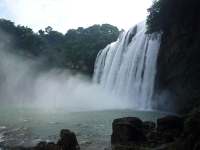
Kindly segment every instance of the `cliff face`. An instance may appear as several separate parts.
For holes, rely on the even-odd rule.
[[[157,81],[156,88],[158,92],[162,98],[163,91],[167,90],[170,95],[170,99],[168,99],[175,108],[176,111],[188,111],[192,108],[200,104],[200,14],[200,10],[196,10],[192,8],[189,9],[194,11],[194,13],[190,13],[189,16],[182,20],[178,23],[171,24],[168,29],[163,31],[160,50],[159,52],[157,70]]]

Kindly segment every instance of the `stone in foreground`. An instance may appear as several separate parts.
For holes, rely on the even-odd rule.
[[[143,131],[143,123],[139,118],[133,117],[126,117],[128,118],[124,118],[116,119],[114,120],[112,125],[113,131],[111,138],[111,143],[112,145],[116,144],[120,144],[125,145],[131,143],[141,143],[145,141],[146,141],[146,139],[145,135]]]
[[[60,134],[60,138],[57,143],[57,144],[51,142],[51,143],[44,142],[40,142],[35,148],[33,148],[33,150],[80,150],[80,149],[75,133],[67,129],[62,129],[64,130],[61,130]],[[28,149],[28,150],[32,150],[32,149]]]
[[[57,144],[62,150],[80,150],[80,149],[75,133],[67,129],[63,129],[62,131],[61,129],[60,135],[60,139]]]

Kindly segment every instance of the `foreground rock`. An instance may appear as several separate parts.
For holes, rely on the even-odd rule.
[[[174,144],[171,143],[176,141],[176,138],[180,137],[181,134],[183,130],[183,119],[179,117],[175,116],[167,116],[157,120],[157,128],[155,123],[153,122],[146,121],[146,122],[141,121],[139,118],[132,117],[124,118],[117,119],[113,121],[113,132],[111,138],[112,150],[166,150]]]
[[[146,142],[147,140],[144,130],[144,125],[142,121],[138,118],[134,117],[126,117],[128,118],[123,118],[115,119],[112,124],[113,132],[111,136],[111,140],[112,148],[114,150],[126,150],[139,149],[138,145],[139,145]],[[146,126],[148,126],[147,123]]]
[[[187,116],[186,117],[184,124],[184,131],[180,138],[174,143],[174,146],[176,150],[200,150],[200,111],[198,110],[196,110],[192,112]]]
[[[170,131],[174,130],[176,131],[178,131],[176,130],[181,131],[183,127],[183,119],[179,117],[175,116],[167,116],[162,118],[161,118],[157,120],[157,130],[161,132]]]
[[[57,144],[62,150],[79,150],[80,148],[76,137],[73,131],[72,133],[70,130],[64,129],[66,130],[61,130],[60,137],[60,139]]]
[[[67,129],[62,129],[64,130],[61,130],[60,134],[60,138],[57,143],[58,144],[52,143],[41,142],[34,148],[32,149],[37,150],[80,150],[80,149],[75,133]]]
[[[61,130],[60,134],[60,138],[57,143],[50,142],[48,143],[43,141],[39,143],[34,147],[25,148],[23,147],[11,147],[13,148],[7,147],[3,148],[3,150],[80,150],[80,149],[75,133],[67,129],[62,129],[64,130]]]
[[[146,121],[144,122],[138,118],[134,117],[130,117],[115,119],[112,124],[113,132],[111,138],[111,149],[114,150],[200,150],[200,111],[196,110],[191,113],[183,118],[175,116],[168,116],[161,118],[157,120],[157,126],[154,122]],[[78,142],[74,133],[69,130],[65,129],[60,131],[60,138],[57,143],[53,143],[41,142],[35,147],[31,148],[26,148],[20,147],[16,148],[3,148],[3,150],[80,150]],[[109,148],[104,150],[110,150]]]
[[[182,118],[175,116],[167,116],[162,118],[161,118],[157,120],[157,131],[159,135],[163,141],[162,142],[164,143],[169,142],[173,142],[178,136],[179,138],[183,130],[184,122]]]
[[[141,143],[145,141],[146,141],[146,139],[145,135],[143,131],[143,122],[138,118],[132,117],[128,117],[126,118],[122,118],[114,120],[112,126],[113,132],[111,138],[111,144],[127,144],[133,142],[137,143]]]

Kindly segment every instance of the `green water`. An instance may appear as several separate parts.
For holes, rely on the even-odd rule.
[[[112,132],[112,121],[117,118],[122,117],[132,116],[141,118],[143,120],[150,120],[154,121],[158,118],[167,115],[164,113],[148,111],[118,110],[91,111],[77,112],[69,112],[64,109],[51,110],[35,109],[37,108],[8,107],[0,106],[0,146],[2,145],[15,146],[19,145],[26,146],[34,145],[40,141],[40,140],[55,141],[59,138],[59,131],[66,128],[71,130],[75,132],[82,150],[103,150],[104,148],[109,146],[110,140],[110,136]]]

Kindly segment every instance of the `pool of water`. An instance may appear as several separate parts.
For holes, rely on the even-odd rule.
[[[1,107],[0,112],[0,146],[31,146],[37,144],[40,140],[51,141],[57,141],[59,137],[59,133],[61,129],[69,129],[75,132],[82,150],[104,150],[105,147],[109,147],[110,140],[110,136],[112,132],[112,121],[117,118],[130,116],[142,118],[140,119],[145,120],[149,120],[154,121],[158,118],[166,115],[166,113],[157,112],[151,111],[145,111],[123,110],[113,110],[91,111],[73,112],[69,112],[65,109],[49,110],[38,109],[34,108],[16,107]]]

